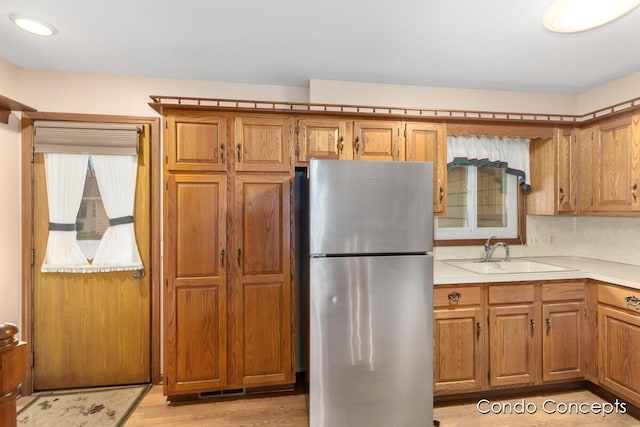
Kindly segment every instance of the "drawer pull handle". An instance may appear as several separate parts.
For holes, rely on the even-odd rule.
[[[454,304],[458,304],[459,303],[461,298],[461,294],[457,292],[453,292],[449,294],[448,295],[448,296],[450,303]]]
[[[625,302],[631,307],[640,307],[640,299],[634,296],[629,296],[625,298]]]
[[[549,335],[551,330],[551,320],[550,318],[546,318],[546,323],[547,327],[546,331],[547,335]]]
[[[530,319],[531,330],[531,334],[534,334],[535,332],[535,321],[534,319]]]
[[[477,322],[477,338],[480,338],[481,332],[481,323],[479,322]]]

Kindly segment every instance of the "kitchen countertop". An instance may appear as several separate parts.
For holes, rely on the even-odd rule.
[[[629,287],[640,290],[640,266],[619,263],[579,257],[530,257],[526,258],[515,258],[511,260],[530,260],[567,268],[571,270],[547,272],[521,273],[481,274],[451,265],[446,262],[454,262],[463,260],[435,260],[434,265],[434,285],[477,283],[487,283],[544,280],[554,280],[587,278]]]

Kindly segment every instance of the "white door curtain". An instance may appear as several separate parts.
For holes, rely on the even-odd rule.
[[[85,272],[89,265],[88,261],[78,245],[76,238],[76,218],[81,202],[87,169],[88,154],[70,154],[44,153],[49,215],[49,231],[47,245],[41,272]]]
[[[92,157],[99,189],[109,221],[109,226],[103,236],[97,249],[90,269],[97,272],[140,270],[143,266],[136,243],[134,225],[134,207],[137,170],[137,156],[123,155],[93,155]]]
[[[519,185],[527,194],[531,191],[530,176],[529,144],[531,140],[523,138],[503,138],[480,136],[447,136],[447,165],[448,169],[459,166],[491,167],[505,169],[506,173],[517,176]]]

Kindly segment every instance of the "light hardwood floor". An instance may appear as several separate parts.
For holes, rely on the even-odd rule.
[[[160,386],[153,386],[124,426],[126,427],[149,426],[213,426],[217,427],[282,426],[308,427],[307,407],[309,395],[303,394],[255,397],[223,400],[203,399],[195,403],[168,404]],[[574,391],[541,396],[529,396],[522,398],[491,401],[500,403],[500,409],[507,406],[502,404],[507,401],[513,405],[524,400],[531,411],[536,405],[536,411],[532,414],[483,414],[479,412],[476,403],[435,407],[433,416],[441,422],[441,427],[544,427],[548,426],[557,427],[590,427],[613,426],[627,427],[640,426],[640,421],[626,414],[614,413],[605,416],[601,414],[547,414],[543,409],[544,400],[553,399],[556,403],[546,405],[547,409],[563,409],[561,404],[578,403],[599,404],[606,403],[603,399],[587,391]],[[27,397],[18,400],[18,408],[23,406],[31,399]],[[488,409],[490,404],[480,405],[480,410]]]

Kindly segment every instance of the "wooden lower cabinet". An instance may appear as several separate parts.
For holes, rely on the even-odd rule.
[[[164,333],[164,352],[165,395],[193,393],[203,390],[221,389],[227,386],[227,283],[224,254],[226,242],[227,190],[227,175],[206,175],[170,174],[167,179],[165,229],[165,254]]]
[[[603,285],[598,285],[599,363],[598,378],[600,385],[636,405],[640,405],[640,305],[640,290]]]
[[[481,390],[485,384],[486,372],[484,366],[484,360],[486,333],[482,328],[483,320],[483,311],[481,307],[481,289],[478,285],[472,287],[438,288],[434,291],[434,394],[439,395],[477,391]]]
[[[256,386],[295,383],[295,359],[294,355],[295,335],[295,318],[290,264],[291,254],[290,239],[291,231],[290,200],[291,196],[290,175],[248,174],[237,174],[235,181],[235,190],[233,255],[234,277],[230,298],[231,320],[230,336],[231,348],[230,370],[232,382],[244,386]]]
[[[542,308],[544,322],[542,326],[543,381],[554,381],[578,379],[584,376],[583,348],[586,314],[584,302],[545,304]]]
[[[291,213],[291,177],[287,174],[261,174],[243,173],[234,175],[218,174],[168,174],[165,204],[165,259],[164,342],[165,352],[164,369],[165,377],[164,394],[170,396],[220,390],[291,384],[295,382],[295,335],[294,294],[291,276]],[[233,194],[228,194],[228,188],[234,188]]]
[[[494,307],[489,308],[490,339],[489,358],[490,362],[489,381],[491,386],[533,385],[536,381],[540,357],[539,332],[539,314],[536,306],[532,304]]]

